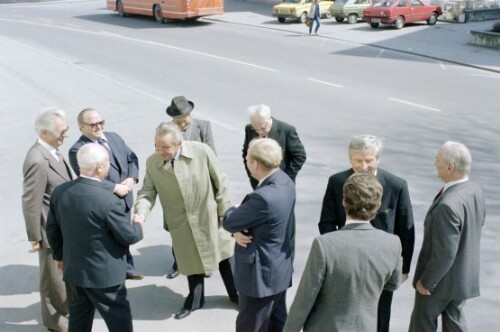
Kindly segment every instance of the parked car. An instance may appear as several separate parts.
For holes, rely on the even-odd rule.
[[[419,0],[381,0],[364,9],[363,14],[365,20],[372,28],[376,28],[381,24],[394,24],[396,29],[400,29],[407,23],[418,21],[425,21],[430,25],[436,24],[438,16],[442,14],[442,9],[438,6],[434,6],[426,5]]]
[[[273,16],[277,17],[279,22],[284,23],[287,18],[295,20],[298,20],[303,23],[305,22],[308,16],[308,12],[311,6],[312,0],[284,0],[279,4],[273,6]],[[321,18],[329,18],[331,17],[329,9],[333,3],[333,1],[320,1],[320,8]]]
[[[351,24],[357,23],[359,19],[363,19],[363,10],[368,6],[372,5],[373,1],[371,0],[336,0],[330,8],[330,12],[333,17],[335,17],[336,21],[340,23],[344,21],[347,18],[348,23]]]

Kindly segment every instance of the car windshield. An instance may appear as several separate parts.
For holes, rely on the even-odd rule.
[[[299,3],[302,1],[300,0],[284,0],[281,2],[286,3]]]
[[[373,3],[373,7],[391,7],[393,3],[397,2],[399,0],[380,0],[382,1],[377,1],[374,5]]]

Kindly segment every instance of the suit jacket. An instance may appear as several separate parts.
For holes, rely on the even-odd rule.
[[[303,326],[304,331],[377,331],[377,310],[379,298],[383,289],[392,291],[398,288],[401,282],[401,245],[399,239],[395,236],[376,229],[371,224],[364,224],[349,224],[337,232],[329,233],[316,238],[313,243],[295,298],[291,306],[284,330],[290,332],[294,331],[299,332]]]
[[[216,154],[216,151],[210,122],[208,121],[192,118],[190,125],[189,133],[188,137],[184,137],[185,140],[201,142],[207,144]]]
[[[104,134],[113,155],[110,159],[111,165],[108,176],[103,182],[108,189],[112,192],[114,191],[115,184],[119,183],[128,178],[133,178],[138,181],[139,173],[138,157],[126,144],[122,138],[117,134],[113,132],[105,132]],[[69,160],[74,172],[78,175],[80,175],[80,170],[77,161],[77,151],[85,144],[95,142],[87,137],[82,135],[69,150]],[[127,211],[133,206],[133,193],[129,192],[124,198]]]
[[[137,223],[131,223],[129,216],[125,211],[122,200],[110,192],[102,182],[80,177],[76,180],[64,184],[55,189],[52,197],[46,229],[49,242],[52,247],[54,260],[64,261],[64,281],[72,285],[87,288],[107,288],[124,283],[126,275],[126,254],[128,246],[142,239],[142,227]]]
[[[46,236],[45,228],[50,199],[55,187],[72,179],[73,175],[67,161],[63,159],[61,163],[55,159],[53,155],[45,148],[37,142],[29,150],[23,164],[23,184],[22,207],[29,242],[41,241],[42,247],[49,248]]]
[[[267,137],[276,140],[282,148],[283,158],[280,167],[294,182],[296,177],[306,160],[306,152],[294,127],[286,123],[273,118],[272,119],[272,127]],[[247,124],[245,128],[245,138],[242,151],[243,160],[247,174],[254,190],[258,182],[251,175],[246,164],[246,157],[250,141],[259,136],[252,128],[251,124]]]
[[[380,208],[371,224],[376,228],[383,230],[389,233],[397,235],[400,239],[402,247],[403,265],[403,273],[409,273],[414,247],[414,240],[415,236],[412,206],[406,181],[398,177],[383,169],[378,168],[377,173],[377,178],[383,188],[383,194]],[[342,205],[343,195],[343,186],[346,181],[354,172],[351,168],[342,172],[337,173],[330,177],[324,197],[319,224],[320,235],[337,230],[344,226],[346,218],[345,211]]]
[[[485,203],[482,190],[478,185],[470,181],[451,186],[445,191],[433,202],[428,211],[424,223],[424,235],[422,247],[417,262],[413,284],[420,280],[425,288],[430,289],[433,298],[461,300],[480,296],[479,283],[480,239],[483,225],[485,221]]]
[[[147,218],[155,204],[158,196],[163,210],[164,227],[170,232],[179,272],[185,275],[201,274],[210,273],[218,269],[219,262],[232,256],[234,248],[234,241],[229,233],[222,228],[218,219],[231,205],[231,197],[226,173],[212,150],[206,144],[190,141],[183,141],[180,154],[173,167],[170,162],[165,162],[155,153],[146,160],[146,174],[143,181],[143,186],[138,192],[135,204],[135,213],[142,214]]]
[[[223,228],[232,233],[248,229],[248,234],[252,236],[252,242],[245,248],[239,245],[235,245],[235,286],[239,293],[252,297],[265,297],[282,292],[288,288],[291,282],[292,269],[291,252],[289,234],[290,223],[295,203],[295,186],[289,177],[282,170],[277,170],[264,180],[262,184],[254,191],[247,195],[239,207],[232,207],[224,215]]]

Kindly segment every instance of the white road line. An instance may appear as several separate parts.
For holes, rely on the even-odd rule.
[[[442,112],[440,111],[442,110],[431,107],[415,103],[399,99],[390,97],[389,100],[416,107],[436,112]]]
[[[66,22],[66,26],[78,29],[82,28],[83,27],[75,24],[67,23]]]
[[[122,37],[122,35],[117,33],[110,32],[101,30],[100,33],[103,34],[110,36],[118,37]]]
[[[446,70],[447,70],[447,68],[443,62],[441,61],[438,62],[438,63],[441,69]]]
[[[343,88],[343,86],[341,85],[330,82],[325,81],[312,78],[308,78],[307,80],[309,81],[318,83],[335,87],[339,88]]]
[[[274,72],[278,72],[278,70],[271,68],[247,62],[199,51],[184,48],[162,43],[144,40],[113,34],[108,33],[104,34],[103,31],[98,32],[96,31],[91,31],[67,26],[63,26],[51,25],[50,28],[56,28],[64,30],[68,30],[97,35],[106,36],[112,37],[139,43],[153,45],[193,54],[228,62],[250,67]],[[48,25],[43,24],[35,22],[0,18],[0,21],[8,22],[23,23],[33,25],[43,26],[47,27]]]
[[[383,54],[385,51],[384,49],[380,49],[379,53],[377,57],[380,58],[381,58]]]
[[[40,20],[46,22],[53,22],[53,20],[40,17],[37,18]]]

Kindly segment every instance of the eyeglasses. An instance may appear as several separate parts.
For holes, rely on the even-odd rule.
[[[101,121],[93,123],[82,123],[83,125],[87,125],[94,129],[98,127],[99,126],[103,127],[105,124],[105,120],[101,120]]]

